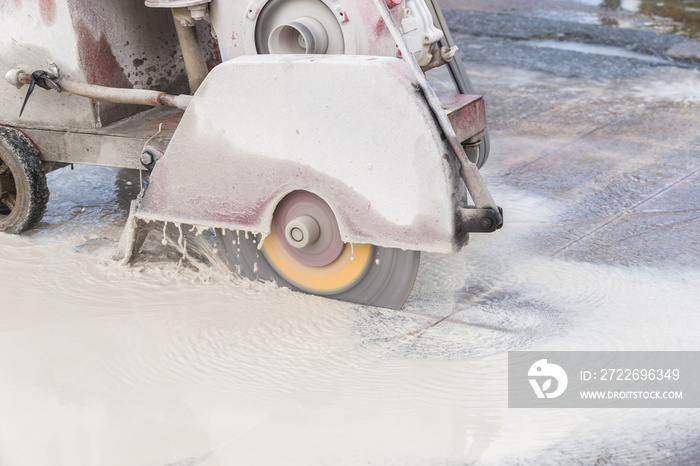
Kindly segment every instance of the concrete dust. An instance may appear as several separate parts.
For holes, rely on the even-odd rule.
[[[653,80],[633,86],[632,91],[638,98],[642,98],[646,102],[663,101],[674,102],[687,105],[700,103],[700,71],[684,73],[686,76],[679,76],[677,72],[668,72]]]

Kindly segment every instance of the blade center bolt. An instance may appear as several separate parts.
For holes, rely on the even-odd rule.
[[[286,225],[285,232],[286,239],[291,246],[300,249],[312,244],[317,241],[320,235],[320,228],[318,223],[313,217],[306,215],[302,215],[293,219]]]

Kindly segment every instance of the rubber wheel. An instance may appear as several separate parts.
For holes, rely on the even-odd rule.
[[[477,166],[480,170],[487,162],[490,150],[490,141],[488,131],[486,131],[478,147],[474,150],[470,150],[465,147],[465,152],[469,160]]]
[[[402,306],[413,288],[420,260],[420,252],[381,247],[364,244],[346,244],[341,241],[336,220],[330,207],[319,197],[307,192],[298,191],[289,195],[277,206],[270,235],[260,244],[260,236],[227,230],[217,230],[221,255],[235,273],[253,280],[272,280],[291,289],[334,299],[387,308],[398,309]],[[297,225],[304,231],[304,236],[309,233],[300,219],[312,218],[314,238],[308,245],[295,244],[294,233]]]
[[[45,173],[41,165],[40,153],[29,138],[19,131],[9,127],[0,127],[0,232],[19,234],[31,228],[40,221],[45,211],[49,196]]]
[[[479,160],[477,164],[477,168],[481,169],[485,165],[488,160],[490,153],[490,139],[488,129],[486,129],[484,136],[480,145],[479,152]]]

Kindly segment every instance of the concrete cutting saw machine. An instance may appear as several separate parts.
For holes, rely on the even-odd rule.
[[[233,271],[252,279],[273,280],[298,291],[370,305],[400,308],[410,293],[417,274],[420,252],[453,253],[467,244],[469,232],[492,232],[502,226],[502,216],[477,170],[487,161],[488,149],[484,102],[472,89],[436,0],[145,0],[15,0],[1,5],[0,63],[7,78],[0,95],[0,232],[20,233],[38,223],[49,199],[45,173],[72,163],[150,170],[149,187],[134,200],[120,244],[119,259],[128,263],[140,249],[150,227],[158,220],[215,230],[220,251]]]

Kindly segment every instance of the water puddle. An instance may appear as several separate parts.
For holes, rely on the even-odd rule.
[[[648,16],[641,25],[662,30],[666,32],[680,34],[695,38],[700,38],[700,0],[666,0],[662,1],[654,0],[556,0],[563,3],[569,3],[573,2],[589,6],[596,6],[611,12],[629,12],[640,13]],[[616,26],[627,26],[614,17],[601,14],[600,23]]]
[[[672,63],[667,60],[649,55],[632,52],[618,47],[581,43],[577,42],[545,40],[546,41],[534,41],[524,42],[528,45],[539,48],[547,48],[585,53],[606,56],[632,59],[654,64],[668,64]]]

